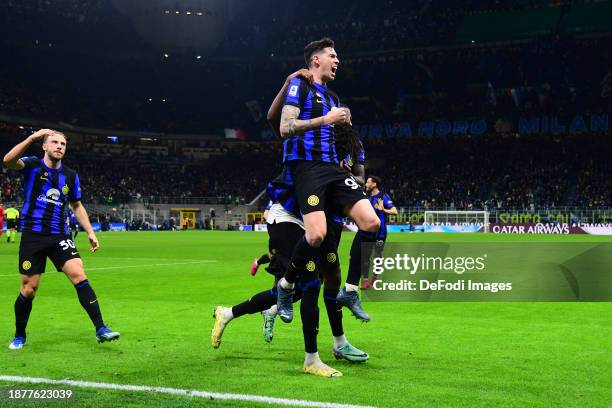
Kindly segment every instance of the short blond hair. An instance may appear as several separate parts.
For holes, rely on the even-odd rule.
[[[52,131],[54,132],[53,135],[58,135],[63,136],[67,143],[68,142],[68,138],[67,137],[63,132],[57,131]],[[49,136],[50,135],[45,135],[43,138],[43,142],[44,144],[47,140]]]

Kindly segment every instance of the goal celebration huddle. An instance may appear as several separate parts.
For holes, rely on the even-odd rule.
[[[282,174],[269,183],[267,190],[270,201],[266,223],[269,236],[269,253],[265,258],[271,265],[265,269],[275,277],[272,289],[254,295],[247,301],[232,307],[217,306],[213,313],[214,323],[211,337],[212,347],[219,348],[225,329],[232,320],[246,314],[263,313],[263,340],[272,341],[274,324],[278,316],[285,323],[293,322],[294,304],[299,301],[305,355],[303,369],[307,373],[325,377],[343,376],[341,372],[324,363],[319,353],[317,338],[319,330],[319,296],[323,285],[323,299],[333,335],[332,353],[335,358],[361,363],[369,359],[368,353],[349,343],[342,324],[342,308],[346,306],[357,319],[368,322],[371,318],[361,305],[358,292],[362,274],[367,273],[369,258],[362,255],[362,244],[375,245],[376,251],[381,251],[386,239],[386,216],[398,213],[389,196],[381,192],[382,180],[376,176],[364,177],[365,153],[362,145],[352,127],[351,112],[328,86],[335,78],[340,64],[332,39],[324,38],[308,44],[303,51],[307,67],[289,76],[269,109],[268,119],[274,131],[283,141]],[[358,227],[350,252],[347,275],[343,286],[338,248],[344,217],[350,217]],[[252,269],[256,271],[261,261],[256,260]],[[364,279],[363,287],[367,288],[370,282]]]

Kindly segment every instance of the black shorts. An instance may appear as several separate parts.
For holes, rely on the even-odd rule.
[[[27,232],[22,235],[19,251],[19,272],[26,275],[41,274],[45,272],[46,260],[48,258],[52,261],[57,271],[61,273],[63,265],[69,260],[80,257],[75,245],[70,236],[61,234],[55,235],[45,235]]]
[[[8,221],[7,219],[7,229],[16,229],[17,227],[17,220],[13,219],[9,219]]]
[[[291,258],[295,247],[297,243],[304,235],[304,229],[297,224],[292,222],[284,222],[278,223],[276,222],[272,224],[268,223],[267,227],[269,238],[269,253],[273,255],[280,254],[287,258]]]
[[[328,210],[336,214],[342,214],[345,205],[351,205],[362,199],[367,199],[366,194],[349,172],[337,164],[317,161],[291,161],[289,163],[301,214],[307,214],[311,212]]]
[[[278,223],[268,223],[267,227],[269,238],[268,244],[269,248],[269,252],[272,256],[269,265],[264,269],[269,273],[273,275],[278,279],[282,278],[285,274],[287,269],[295,247],[297,243],[304,235],[304,230],[298,224],[290,222],[284,222]]]

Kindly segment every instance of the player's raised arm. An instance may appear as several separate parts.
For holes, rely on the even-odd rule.
[[[99,243],[89,219],[86,209],[80,201],[73,201],[75,202],[70,202],[70,206],[73,212],[79,223],[87,233],[90,243],[92,252],[97,251],[99,247]]]
[[[22,170],[25,166],[25,165],[21,158],[31,144],[40,140],[45,136],[49,136],[55,133],[53,130],[47,129],[40,129],[15,146],[4,156],[3,161],[3,165],[9,169],[18,170]]]
[[[286,92],[292,79],[299,77],[311,83],[312,83],[314,79],[312,73],[306,69],[300,69],[287,77],[282,87],[277,94],[270,107],[267,114],[267,119],[275,133],[280,136],[279,129],[280,125],[281,113],[284,102]]]

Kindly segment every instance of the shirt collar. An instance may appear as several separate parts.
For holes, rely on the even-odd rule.
[[[41,161],[42,166],[48,171],[52,172],[56,172],[61,170],[63,166],[63,165],[61,162],[59,167],[55,169],[48,167],[44,161],[44,157],[40,159]]]

